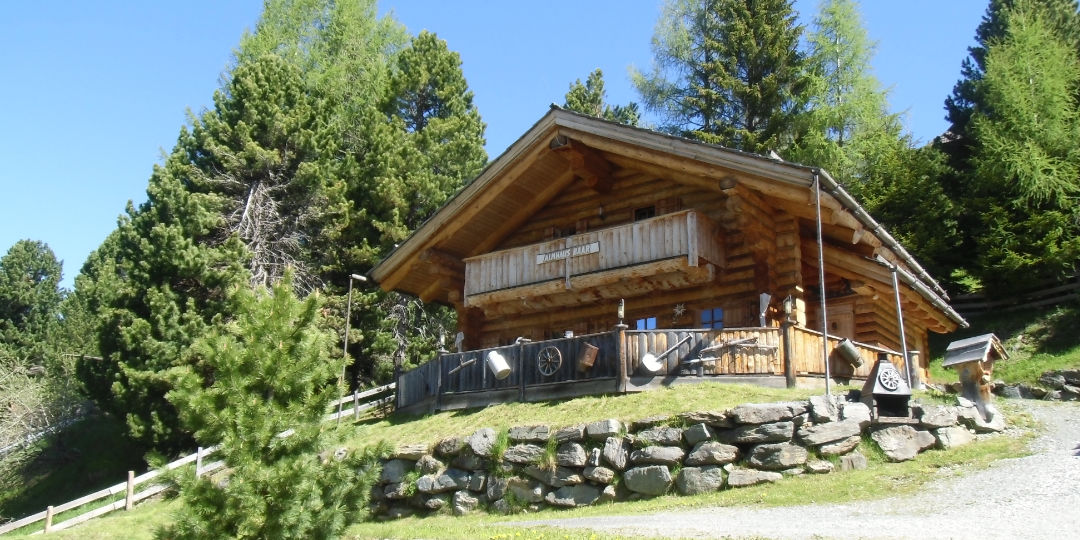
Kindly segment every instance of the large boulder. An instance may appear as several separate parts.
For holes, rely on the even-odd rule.
[[[440,461],[431,455],[426,455],[416,462],[416,466],[421,474],[433,474],[443,469],[446,466]]]
[[[475,509],[479,503],[479,499],[475,497],[468,492],[463,490],[455,493],[453,497],[453,514],[457,516],[466,515]]]
[[[688,445],[693,446],[712,439],[714,435],[713,430],[703,423],[698,423],[686,429],[683,433],[683,437]]]
[[[813,422],[818,423],[837,422],[840,418],[840,411],[835,397],[824,395],[816,395],[809,398],[810,410],[810,417]]]
[[[529,480],[517,477],[508,480],[507,488],[507,492],[514,496],[517,500],[528,503],[537,503],[543,501],[545,493],[544,486],[541,482],[534,480]]]
[[[503,455],[503,460],[511,463],[522,464],[530,464],[538,462],[544,453],[544,448],[533,444],[516,444],[506,449]]]
[[[661,495],[667,492],[670,488],[673,481],[669,470],[666,466],[660,465],[649,465],[651,466],[638,467],[627,470],[623,477],[623,484],[631,491],[647,495]]]
[[[605,462],[611,465],[615,470],[620,471],[625,470],[629,457],[629,450],[625,441],[622,437],[610,437],[606,439],[602,452],[602,456]]]
[[[920,418],[920,427],[927,429],[935,429],[948,427],[957,425],[958,419],[957,411],[956,407],[939,405],[923,405]]]
[[[745,487],[763,483],[772,483],[778,481],[783,478],[782,474],[777,472],[740,468],[732,468],[728,471],[727,484],[731,487]]]
[[[416,461],[425,455],[430,454],[430,449],[428,444],[419,443],[415,444],[408,444],[397,447],[391,455],[392,459],[401,459],[405,460]]]
[[[622,432],[623,428],[622,423],[615,419],[608,419],[590,423],[585,426],[585,432],[587,437],[592,440],[604,440],[609,437],[617,436]]]
[[[897,425],[876,429],[871,432],[871,437],[878,445],[889,460],[896,462],[911,460],[922,450],[936,444],[936,440],[930,432],[916,430],[909,425]]]
[[[843,455],[857,448],[862,440],[861,435],[855,435],[848,438],[821,445],[817,450],[820,455],[824,456]]]
[[[716,466],[708,466],[706,467],[685,467],[680,470],[676,480],[676,486],[680,493],[684,495],[694,495],[716,491],[722,488],[724,484],[723,468]]]
[[[379,482],[384,484],[389,483],[398,483],[402,481],[407,473],[413,470],[414,462],[409,460],[395,459],[391,459],[384,464],[379,478]]]
[[[846,439],[854,436],[858,436],[861,432],[861,427],[859,422],[848,420],[818,424],[804,425],[798,429],[798,438],[805,444],[812,447]]]
[[[562,444],[568,442],[579,442],[584,440],[585,436],[585,426],[581,424],[561,428],[556,431],[554,436],[558,444]]]
[[[614,480],[615,474],[613,470],[606,467],[598,466],[593,466],[584,468],[583,475],[587,480],[602,484],[609,484]]]
[[[530,425],[528,426],[518,426],[510,428],[508,433],[510,441],[517,443],[544,443],[551,437],[551,430],[549,426],[545,425]]]
[[[688,466],[723,465],[735,461],[738,457],[739,453],[739,449],[735,446],[713,441],[708,441],[696,445],[687,457],[685,463]]]
[[[582,467],[586,465],[588,457],[584,447],[580,444],[575,442],[570,442],[559,446],[556,455],[556,461],[558,465],[568,467]]]
[[[688,424],[696,424],[701,423],[713,428],[728,428],[734,426],[734,422],[729,416],[727,412],[709,411],[692,411],[694,412],[679,413],[678,417]]]
[[[683,430],[678,428],[663,426],[658,426],[647,429],[636,434],[634,437],[637,442],[644,445],[675,446],[682,444]]]
[[[630,457],[630,462],[636,465],[647,464],[674,465],[681,463],[686,454],[684,450],[680,447],[674,446],[649,446],[633,451]]]
[[[568,507],[585,506],[592,504],[597,501],[602,493],[602,489],[595,486],[584,484],[562,487],[547,494],[544,500],[549,504],[556,506]]]
[[[805,464],[809,456],[808,450],[801,446],[789,443],[776,443],[774,444],[759,444],[752,449],[748,457],[748,464],[756,468],[768,470],[784,470]]]
[[[773,423],[744,425],[733,429],[720,431],[717,438],[722,442],[733,444],[752,444],[770,442],[779,442],[791,440],[795,429],[794,423],[790,421],[782,421]]]
[[[475,454],[481,457],[490,457],[492,448],[497,436],[495,430],[491,428],[482,428],[475,432],[466,439],[466,443]]]
[[[731,410],[729,417],[739,424],[758,424],[773,423],[791,419],[807,411],[807,402],[788,402],[786,403],[748,404],[740,405]]]
[[[439,441],[435,446],[435,453],[443,457],[448,458],[458,455],[466,446],[466,442],[464,437],[450,437]]]
[[[846,421],[857,423],[864,429],[871,424],[872,414],[870,409],[865,403],[859,402],[842,402],[840,405],[840,419]]]
[[[967,428],[960,426],[950,426],[936,429],[933,433],[936,439],[937,446],[942,449],[948,449],[967,444],[975,440],[975,436]]]

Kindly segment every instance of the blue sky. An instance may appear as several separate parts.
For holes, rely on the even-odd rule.
[[[24,237],[48,243],[64,263],[64,285],[69,287],[86,257],[114,227],[127,202],[142,203],[152,167],[173,144],[189,109],[197,112],[208,105],[244,29],[253,28],[263,5],[257,0],[160,2],[70,1],[9,2],[0,21],[0,103],[6,104],[0,123],[0,254]],[[584,0],[568,4],[528,1],[502,2],[475,0],[384,0],[379,12],[390,12],[414,34],[424,29],[435,32],[462,56],[464,71],[487,127],[487,151],[493,159],[540,118],[552,102],[560,103],[570,83],[597,68],[604,70],[609,102],[622,103],[638,99],[629,82],[628,66],[648,69],[651,61],[650,42],[661,0]],[[866,0],[862,8],[864,24],[878,48],[874,63],[875,75],[889,91],[892,111],[905,113],[906,126],[918,141],[927,141],[945,129],[943,102],[959,75],[959,70],[987,0]],[[818,0],[796,0],[796,8],[807,23],[816,10]]]

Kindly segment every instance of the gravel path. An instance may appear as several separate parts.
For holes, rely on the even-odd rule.
[[[632,516],[593,517],[516,523],[523,526],[545,525],[563,528],[586,528],[618,535],[699,538],[732,537],[803,538],[981,538],[1080,538],[1080,404],[1027,401],[1022,405],[1047,426],[1047,432],[1033,442],[1035,454],[1022,458],[997,461],[986,469],[936,481],[920,494],[861,503],[855,503],[767,508],[723,507]]]

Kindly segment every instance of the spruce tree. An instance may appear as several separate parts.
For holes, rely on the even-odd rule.
[[[790,142],[796,119],[803,108],[801,97],[809,82],[805,73],[803,55],[797,50],[802,29],[798,24],[790,0],[668,0],[653,37],[653,68],[650,74],[634,73],[634,82],[647,108],[660,114],[665,131],[742,150],[761,153],[770,149],[783,150]]]
[[[624,106],[607,104],[602,70],[598,68],[588,75],[585,84],[578,78],[571,86],[565,97],[564,107],[569,110],[615,122],[629,125],[637,126],[640,120],[640,115],[637,103],[631,102]]]
[[[61,322],[60,309],[65,293],[59,286],[62,275],[62,265],[47,244],[39,241],[19,240],[0,259],[0,345],[5,351],[5,356],[12,356],[26,366],[43,366],[57,362],[57,352],[53,346]]]
[[[346,525],[356,520],[369,486],[358,472],[360,455],[343,449],[327,449],[321,422],[337,389],[333,383],[343,360],[334,353],[333,337],[322,329],[320,297],[315,293],[302,300],[295,298],[287,279],[270,289],[239,287],[230,296],[228,314],[204,336],[192,343],[184,366],[169,370],[176,384],[167,396],[181,412],[182,420],[203,446],[221,444],[219,452],[225,464],[225,479],[209,477],[182,480],[184,505],[175,524],[159,534],[169,538],[330,538],[339,535]]]

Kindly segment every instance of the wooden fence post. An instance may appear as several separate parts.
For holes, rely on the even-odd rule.
[[[128,473],[125,498],[125,510],[128,511],[132,510],[134,503],[133,499],[134,493],[134,481],[135,475],[133,470],[129,470]]]
[[[359,401],[359,390],[355,390],[353,396],[353,412],[354,420],[359,420],[360,416]]]
[[[47,506],[44,530],[46,534],[51,532],[53,519],[54,515],[54,506]]]
[[[201,471],[203,462],[203,449],[201,446],[197,448],[195,470],[195,476],[196,480],[201,474]]]

